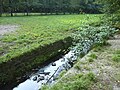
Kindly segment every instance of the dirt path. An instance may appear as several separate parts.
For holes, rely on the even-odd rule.
[[[103,47],[98,49],[95,49],[89,52],[84,58],[80,59],[80,61],[70,70],[68,72],[65,76],[67,75],[71,75],[77,73],[82,73],[86,74],[90,72],[93,72],[95,75],[97,80],[96,83],[95,83],[87,90],[120,90],[120,62],[116,62],[112,60],[112,59],[114,55],[116,50],[119,50],[119,54],[120,52],[120,35],[116,35],[114,39],[108,40],[108,41],[110,45],[108,46]]]
[[[110,48],[114,50],[120,49],[120,35],[116,35],[115,38],[115,39],[107,41],[111,44],[111,47]]]
[[[20,26],[14,25],[0,25],[0,39],[4,37],[4,34],[8,34],[16,31],[19,27]],[[0,42],[0,56],[4,55],[7,51],[6,52],[6,48],[10,47],[5,43],[4,44],[1,40]]]
[[[92,71],[96,74],[98,81],[93,87],[92,89],[95,90],[120,90],[120,62],[117,62],[113,61],[113,57],[115,56],[115,51],[119,50],[120,52],[120,35],[116,35],[115,37],[116,38],[112,40],[108,40],[108,41],[111,46],[107,46],[103,48],[104,50],[102,52],[98,51],[99,52],[95,53],[97,56],[97,58],[93,64],[91,68],[92,68],[91,71]],[[97,71],[96,73],[94,72]]]
[[[12,32],[18,29],[19,26],[15,25],[0,25],[0,35],[4,35],[4,34]]]

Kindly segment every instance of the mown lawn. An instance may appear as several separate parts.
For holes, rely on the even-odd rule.
[[[29,51],[38,47],[46,45],[54,42],[58,40],[64,39],[64,38],[69,36],[74,30],[74,29],[79,27],[79,26],[95,22],[97,22],[101,19],[99,17],[102,15],[98,15],[92,14],[94,15],[90,15],[86,14],[88,15],[60,15],[42,16],[32,16],[14,17],[0,17],[0,25],[8,25],[6,24],[13,25],[18,25],[19,27],[19,28],[16,32],[9,34],[3,36],[5,37],[1,38],[0,39],[0,52],[2,52],[2,54],[0,54],[0,63],[3,62],[5,62],[16,56],[18,56],[23,53]]]

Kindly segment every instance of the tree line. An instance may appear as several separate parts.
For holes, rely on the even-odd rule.
[[[63,14],[69,13],[70,14],[75,13],[79,14],[80,13],[100,13],[100,10],[99,10],[101,6],[101,5],[94,2],[97,0],[0,0],[0,16],[2,16],[2,14],[7,13],[11,15],[12,17],[13,15],[13,13],[26,13],[26,15],[29,15],[29,13],[35,13],[54,14],[52,13],[58,14],[62,13]]]

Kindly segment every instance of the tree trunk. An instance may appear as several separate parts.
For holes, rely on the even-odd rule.
[[[4,1],[0,0],[0,18],[2,16],[3,10],[3,2]]]
[[[13,11],[11,6],[10,8],[10,13],[12,17],[13,15]]]
[[[12,0],[9,0],[9,1],[10,13],[12,17],[13,15],[12,4]]]
[[[28,0],[25,0],[26,6],[25,5],[26,9],[26,13],[28,17],[29,14],[29,11]]]

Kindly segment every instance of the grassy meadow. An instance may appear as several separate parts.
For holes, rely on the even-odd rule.
[[[0,39],[0,63],[3,62],[5,62],[16,56],[18,56],[23,53],[26,52],[27,52],[41,46],[47,45],[54,42],[65,38],[71,35],[72,32],[79,27],[84,25],[87,24],[98,22],[100,19],[100,17],[101,15],[90,14],[92,15],[87,14],[85,15],[60,15],[42,16],[34,16],[12,17],[0,17],[0,25],[17,25],[19,26],[18,30],[13,33],[7,34],[3,36]],[[2,51],[2,55],[1,53]]]

